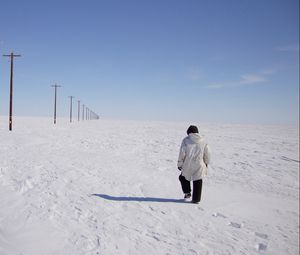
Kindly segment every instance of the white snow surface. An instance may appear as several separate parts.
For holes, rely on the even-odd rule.
[[[299,135],[298,126],[278,126],[218,124],[141,121],[94,120],[69,123],[67,119],[58,119],[56,127],[50,118],[15,117],[13,131],[9,133],[6,116],[0,119],[0,255],[85,254],[145,254],[273,254],[299,254]],[[179,172],[176,166],[180,145],[189,124],[196,124],[212,149],[212,162],[208,170],[208,176],[203,182],[202,201],[197,205],[182,201],[183,196],[178,178]]]

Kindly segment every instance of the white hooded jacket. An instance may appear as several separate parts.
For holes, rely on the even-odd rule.
[[[183,139],[181,146],[178,161],[178,165],[177,163],[178,168],[181,168],[182,174],[187,180],[192,181],[199,180],[203,178],[207,173],[207,166],[210,161],[210,150],[208,146],[201,136],[197,133],[191,133]]]

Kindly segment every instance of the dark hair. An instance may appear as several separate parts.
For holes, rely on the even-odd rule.
[[[193,125],[189,126],[189,128],[187,130],[187,134],[189,135],[191,133],[199,133],[197,126],[194,126]]]

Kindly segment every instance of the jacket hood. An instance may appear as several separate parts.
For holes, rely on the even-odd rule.
[[[202,137],[198,134],[200,133],[190,133],[188,136],[190,140],[194,141],[192,142],[199,143],[202,139]]]

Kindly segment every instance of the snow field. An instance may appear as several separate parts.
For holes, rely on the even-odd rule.
[[[104,120],[68,123],[67,119],[59,119],[55,127],[49,118],[16,118],[13,132],[7,131],[6,118],[0,118],[0,254],[24,255],[47,254],[208,254],[299,254],[299,132],[297,126],[271,126],[237,125]],[[189,124],[196,124],[211,147],[213,155],[208,177],[204,180],[201,204],[197,205],[183,202],[176,164],[181,141]]]

